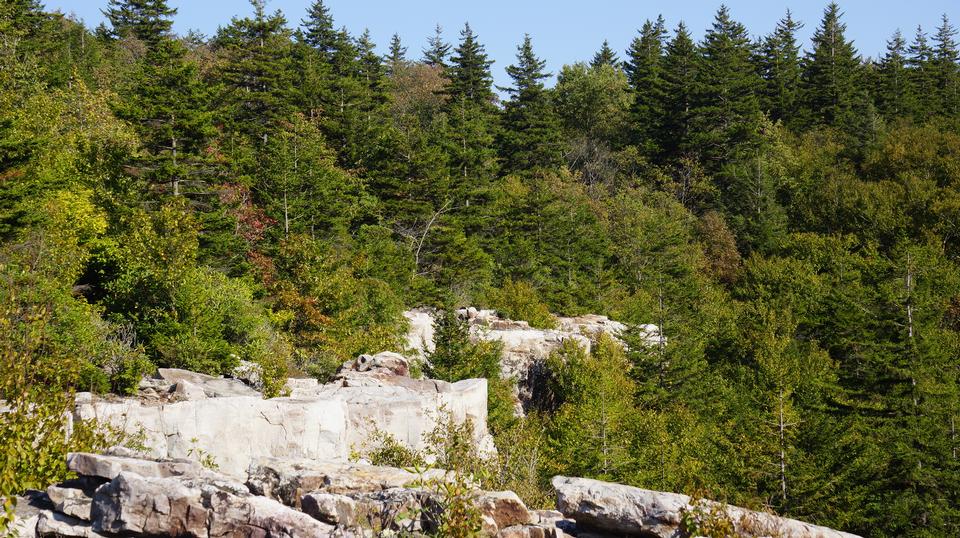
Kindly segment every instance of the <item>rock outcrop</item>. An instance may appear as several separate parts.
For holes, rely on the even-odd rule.
[[[346,364],[333,382],[321,385],[314,379],[290,380],[286,397],[266,399],[259,393],[239,380],[218,378],[181,370],[161,369],[157,378],[143,381],[139,395],[127,398],[101,397],[88,393],[78,393],[74,419],[97,419],[139,437],[149,456],[155,458],[185,458],[192,454],[204,454],[226,474],[243,478],[250,463],[264,457],[345,460],[352,449],[359,448],[375,429],[388,433],[401,442],[416,449],[423,448],[423,437],[442,421],[472,422],[476,443],[488,451],[494,449],[487,431],[487,382],[483,378],[453,382],[409,379],[406,358],[392,353],[382,353],[371,356],[365,355]]]
[[[739,536],[791,538],[858,538],[847,533],[709,501],[692,501],[689,497],[579,478],[554,477],[558,510],[531,510],[511,491],[483,491],[451,473],[436,469],[420,473],[389,467],[334,461],[264,459],[252,464],[244,481],[211,470],[194,461],[181,459],[153,460],[126,455],[69,454],[67,467],[80,477],[19,499],[15,527],[20,537],[80,537],[125,536],[130,537],[183,536],[199,538],[226,537],[314,537],[435,536],[453,502],[468,503],[474,508],[481,535],[502,538],[564,538],[679,537],[697,529],[680,529],[683,521],[693,522],[707,518],[727,518]],[[445,484],[460,483],[459,493],[451,497]],[[457,522],[463,523],[463,510],[457,510]]]
[[[686,495],[654,491],[589,479],[558,476],[553,478],[552,484],[557,493],[557,508],[563,515],[576,521],[577,528],[592,532],[599,536],[627,536],[673,538],[684,535],[680,524],[685,520],[694,522],[708,518],[726,518],[733,524],[738,536],[752,537],[773,536],[780,538],[859,538],[854,535],[807,523],[710,501],[695,502]]]
[[[252,465],[245,483],[206,468],[191,460],[156,460],[126,456],[77,453],[68,456],[68,468],[80,477],[18,500],[15,530],[21,538],[33,537],[178,536],[201,538],[224,537],[371,537],[404,533],[414,536],[436,531],[449,502],[439,485],[452,478],[441,469],[417,474],[394,468],[339,462],[266,460]],[[513,492],[477,492],[464,500],[474,505],[482,519],[485,536],[562,536],[553,520],[529,510]]]
[[[511,320],[499,317],[494,310],[479,310],[473,307],[457,310],[458,315],[467,322],[472,340],[478,341],[496,341],[502,345],[501,376],[517,380],[517,398],[525,409],[538,400],[545,378],[544,363],[551,353],[569,339],[589,351],[592,339],[599,334],[607,334],[616,338],[626,330],[626,326],[604,316],[588,315],[577,317],[558,317],[556,329],[545,329],[533,328],[525,321]],[[407,345],[413,354],[421,356],[433,349],[433,329],[434,313],[427,309],[416,309],[404,313],[409,323]],[[655,344],[660,335],[656,325],[646,325],[639,328],[651,344]]]

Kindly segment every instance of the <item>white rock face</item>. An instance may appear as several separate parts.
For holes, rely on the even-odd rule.
[[[616,536],[636,536],[670,538],[680,535],[679,526],[684,513],[694,510],[687,495],[654,491],[589,479],[558,476],[553,478],[552,484],[557,493],[557,507],[565,516],[575,520],[578,528]],[[710,507],[719,507],[734,524],[739,536],[776,536],[782,538],[860,538],[854,535],[819,526],[733,506],[708,501]]]
[[[147,456],[154,458],[197,458],[208,454],[224,474],[243,478],[250,463],[263,457],[345,460],[353,448],[359,448],[375,428],[393,435],[399,441],[417,449],[423,448],[423,436],[448,417],[459,423],[469,420],[473,423],[476,443],[492,451],[492,440],[487,432],[487,383],[484,379],[465,380],[453,384],[440,381],[412,379],[394,372],[405,367],[405,360],[400,355],[385,353],[370,357],[363,370],[345,369],[336,381],[325,385],[297,380],[289,384],[289,397],[266,399],[239,381],[215,378],[184,371],[164,370],[162,380],[153,380],[148,388],[150,397],[118,398],[100,398],[87,393],[78,394],[74,419],[99,419],[133,435],[142,434]]]
[[[616,338],[626,330],[626,326],[604,316],[590,315],[575,317],[557,317],[557,329],[544,329],[532,328],[527,322],[510,320],[499,317],[494,310],[485,310],[472,307],[458,310],[458,314],[467,321],[471,337],[475,341],[494,341],[502,343],[501,374],[505,377],[517,380],[520,403],[526,403],[536,398],[543,362],[566,341],[572,340],[589,352],[592,338],[599,334],[607,334]],[[420,356],[434,349],[433,332],[434,312],[428,309],[417,309],[403,313],[410,323],[407,338],[408,347],[413,355]],[[659,336],[657,325],[646,325],[640,328],[650,344],[655,344]]]

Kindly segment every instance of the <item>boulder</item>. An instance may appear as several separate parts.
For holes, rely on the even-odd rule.
[[[532,523],[532,516],[521,499],[513,491],[495,491],[482,493],[474,500],[483,515],[490,517],[496,524],[497,529]]]
[[[42,512],[39,517],[36,528],[36,536],[44,538],[48,537],[53,538],[106,538],[106,535],[100,533],[94,530],[89,522],[60,513],[52,512]],[[25,538],[24,534],[19,537]]]
[[[68,453],[67,458],[67,469],[85,477],[96,477],[108,482],[124,471],[133,472],[145,477],[167,477],[176,476],[193,477],[204,476],[210,472],[202,466],[193,460],[179,459],[159,461],[137,457],[87,453]]]
[[[388,489],[416,487],[424,481],[441,480],[445,477],[445,471],[436,469],[417,474],[398,468],[337,461],[296,460],[271,458],[264,458],[250,465],[247,486],[251,492],[277,500],[289,506],[297,506],[305,494],[318,492],[342,495],[377,492]]]
[[[618,536],[635,536],[672,538],[678,535],[681,521],[685,514],[698,513],[698,506],[694,506],[687,495],[654,491],[589,479],[558,476],[551,480],[557,494],[557,507],[565,516],[575,520],[578,529],[593,530]],[[707,501],[705,505],[708,512],[716,509],[731,520],[739,534],[745,536],[777,536],[781,538],[858,538],[854,535],[835,530],[769,514]]]
[[[76,488],[60,487],[52,484],[46,491],[48,497],[53,504],[56,511],[62,514],[86,521],[90,521],[90,513],[92,502],[92,497],[83,490]]]
[[[356,524],[357,504],[352,498],[344,495],[319,492],[312,492],[301,497],[300,505],[303,512],[322,522],[334,525],[354,526]]]

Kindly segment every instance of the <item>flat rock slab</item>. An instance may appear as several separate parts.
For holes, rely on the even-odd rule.
[[[595,530],[620,536],[636,536],[666,538],[676,538],[684,514],[695,510],[689,497],[681,494],[660,492],[589,479],[558,476],[553,478],[552,484],[557,493],[557,507],[566,516],[576,521],[578,529]],[[776,536],[780,538],[860,538],[855,535],[770,514],[752,511],[743,508],[708,501],[706,507],[721,509],[733,523],[738,533],[743,536]]]

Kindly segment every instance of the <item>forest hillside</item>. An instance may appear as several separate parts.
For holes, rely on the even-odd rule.
[[[32,0],[0,1],[0,337],[0,498],[66,478],[64,452],[98,447],[106,433],[81,429],[66,440],[62,420],[76,392],[129,394],[156,368],[181,368],[217,376],[250,362],[260,366],[266,395],[277,395],[290,374],[327,380],[341,363],[364,353],[403,349],[410,307],[436,310],[436,347],[417,368],[437,380],[490,379],[490,427],[499,448],[517,456],[504,479],[534,507],[554,475],[578,476],[719,499],[873,537],[960,536],[960,67],[956,27],[947,19],[923,22],[914,35],[893,34],[881,59],[865,59],[848,38],[841,6],[828,4],[809,44],[795,37],[800,24],[788,11],[772,33],[757,39],[723,6],[703,36],[650,14],[627,51],[604,47],[583,61],[563,66],[552,85],[530,36],[520,36],[508,88],[495,89],[483,38],[468,25],[447,34],[439,27],[421,52],[393,37],[386,56],[378,55],[369,34],[340,27],[322,0],[302,13],[276,13],[254,0],[211,36],[173,34],[174,9],[164,0],[103,0],[107,23],[91,29]],[[496,345],[471,341],[456,308],[483,307],[539,328],[553,327],[558,316],[603,315],[626,324],[622,346],[601,337],[589,353],[574,344],[555,351],[548,362],[550,395],[522,416],[515,416],[509,379],[500,379]],[[652,345],[644,327],[659,328]]]

